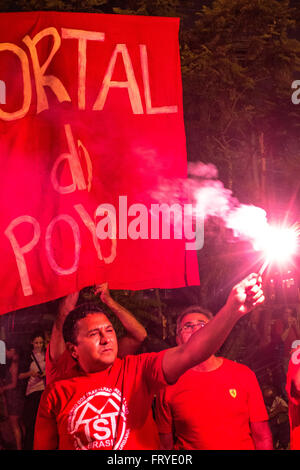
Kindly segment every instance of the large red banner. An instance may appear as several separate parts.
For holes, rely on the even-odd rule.
[[[175,288],[199,283],[196,252],[186,250],[185,237],[162,235],[156,224],[162,214],[156,210],[162,182],[186,177],[186,155],[178,38],[179,19],[171,18],[52,12],[0,13],[0,147],[1,169],[0,202],[1,206],[0,235],[1,260],[0,269],[1,297],[0,314],[53,299],[92,284],[108,281],[111,289]]]

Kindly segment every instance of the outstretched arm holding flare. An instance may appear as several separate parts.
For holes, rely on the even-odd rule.
[[[235,324],[241,317],[249,312],[257,305],[261,304],[264,300],[261,284],[261,277],[257,274],[251,274],[245,279],[233,287],[225,305],[211,321],[204,327],[194,333],[187,343],[178,346],[167,350],[164,356],[162,365],[166,381],[170,384],[175,383],[182,374],[187,370],[206,360],[220,348]]]

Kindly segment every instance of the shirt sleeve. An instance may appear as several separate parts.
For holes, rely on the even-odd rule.
[[[247,382],[248,386],[248,396],[249,416],[250,422],[258,422],[267,421],[269,418],[266,408],[261,390],[255,374],[248,368],[248,378]]]
[[[34,450],[56,450],[58,447],[58,433],[56,420],[54,412],[54,408],[53,397],[51,392],[51,388],[47,387],[43,393],[40,402],[39,406],[35,425],[34,442]]]
[[[68,350],[64,351],[57,361],[52,361],[50,354],[49,345],[46,352],[46,363],[45,367],[46,377],[46,384],[48,385],[58,380],[64,379],[69,377],[73,375],[72,373],[74,366],[75,368],[76,362],[72,358]]]
[[[168,398],[168,387],[163,387],[165,388],[161,389],[156,397],[155,406],[155,420],[160,434],[167,434],[172,433],[173,427],[172,414]]]
[[[163,386],[167,385],[163,372],[162,367],[162,360],[164,355],[166,351],[164,350],[158,353],[149,353],[141,354],[138,358],[142,361],[143,371],[143,376],[146,383],[149,391],[152,392],[157,393]]]

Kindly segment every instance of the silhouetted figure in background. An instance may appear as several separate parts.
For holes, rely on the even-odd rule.
[[[42,332],[35,332],[32,336],[32,342],[31,340],[32,350],[30,357],[30,364],[28,370],[19,374],[20,379],[28,379],[25,395],[25,400],[23,418],[25,429],[25,435],[24,450],[32,450],[33,448],[34,428],[39,404],[41,396],[45,388],[45,359],[44,338]]]
[[[270,385],[265,385],[263,388],[263,394],[269,416],[269,422],[273,438],[273,443],[274,449],[283,450],[287,449],[289,444],[289,426],[288,409],[288,405],[286,401],[281,397],[274,386]]]

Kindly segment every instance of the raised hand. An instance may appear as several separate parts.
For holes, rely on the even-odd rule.
[[[112,299],[110,295],[109,287],[107,282],[100,284],[95,287],[95,292],[94,290],[95,295],[99,295],[102,302],[107,305]]]
[[[250,312],[256,306],[263,303],[265,299],[262,288],[262,283],[261,277],[257,274],[253,273],[234,286],[227,300],[226,305],[228,308],[237,310],[242,316]]]

